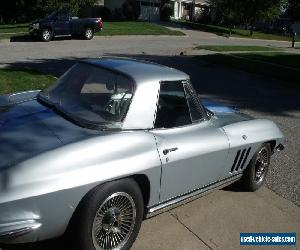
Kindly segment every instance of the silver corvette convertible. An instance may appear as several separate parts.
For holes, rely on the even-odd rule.
[[[74,248],[87,250],[112,249],[130,249],[137,236],[143,219],[204,194],[211,190],[220,188],[237,181],[245,190],[254,191],[264,183],[272,154],[283,149],[283,134],[271,120],[255,119],[230,108],[209,100],[200,100],[192,86],[188,75],[177,70],[152,63],[120,58],[103,58],[79,62],[61,76],[53,86],[44,91],[33,91],[18,93],[0,97],[0,243],[11,244],[33,242],[71,234]]]

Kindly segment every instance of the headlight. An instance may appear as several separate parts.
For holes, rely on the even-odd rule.
[[[32,25],[33,29],[39,29],[39,23],[35,23]]]

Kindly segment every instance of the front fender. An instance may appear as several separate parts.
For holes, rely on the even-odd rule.
[[[237,173],[244,171],[255,153],[259,149],[263,143],[270,142],[275,142],[274,148],[283,143],[284,137],[282,133],[275,123],[271,121],[264,119],[252,119],[254,120],[243,121],[227,125],[222,128],[228,137],[230,148],[226,164],[223,175],[228,177]],[[242,160],[240,167],[235,166],[235,161],[237,158]]]
[[[270,141],[276,141],[276,145],[283,142],[284,137],[282,133],[278,127],[275,123],[269,120],[265,119],[255,119],[251,120],[235,123],[231,124],[223,127],[224,130],[228,137],[230,141],[230,146],[231,148],[248,144],[252,144],[260,146],[262,143]]]

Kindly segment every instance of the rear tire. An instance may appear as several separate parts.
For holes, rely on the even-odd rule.
[[[52,39],[53,35],[51,30],[49,29],[43,29],[41,35],[42,39],[44,42],[48,42]]]
[[[74,231],[75,235],[73,234],[72,240],[75,245],[72,244],[74,249],[86,250],[119,249],[130,249],[138,234],[142,221],[144,209],[144,204],[142,195],[139,186],[134,180],[128,179],[124,179],[105,184],[93,190],[84,198],[79,207],[76,222],[71,230]]]
[[[267,175],[270,163],[271,149],[270,145],[268,144],[263,144],[259,149],[254,155],[249,164],[241,180],[242,185],[246,191],[255,191],[261,187],[264,183]]]
[[[87,40],[91,40],[94,36],[94,30],[92,28],[88,27],[85,29],[84,36],[84,38]]]

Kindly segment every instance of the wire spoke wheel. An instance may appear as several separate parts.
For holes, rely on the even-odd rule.
[[[95,216],[92,229],[92,236],[94,247],[98,250],[115,249],[119,249],[126,244],[132,232],[135,225],[136,215],[136,207],[134,202],[132,198],[129,194],[122,192],[118,192],[111,195],[102,203]]]
[[[255,164],[255,182],[258,183],[262,182],[264,180],[266,171],[268,167],[270,162],[270,158],[268,149],[264,147],[259,151]]]

